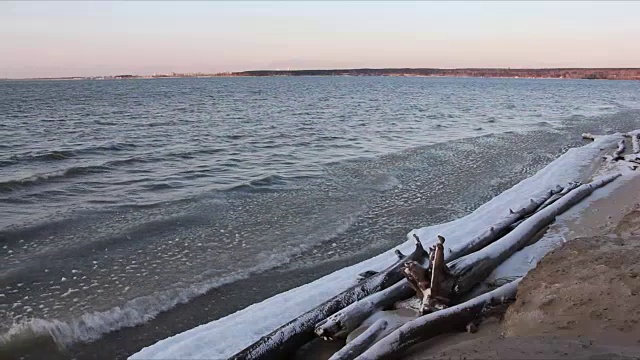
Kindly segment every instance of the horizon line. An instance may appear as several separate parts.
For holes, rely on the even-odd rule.
[[[509,70],[513,71],[568,70],[640,70],[640,67],[521,67],[458,67],[454,68],[440,67],[356,67],[352,68],[322,68],[300,69],[260,69],[233,71],[207,72],[196,71],[184,72],[177,72],[173,71],[160,73],[156,72],[149,74],[121,73],[113,75],[68,76],[23,77],[0,77],[0,80],[41,80],[74,79],[109,78],[122,77],[150,78],[201,76],[211,77],[218,76],[222,77],[226,75],[230,76],[249,73],[264,72],[285,73],[308,72],[354,71],[362,70],[371,71],[425,70],[442,70],[446,71],[467,70]]]

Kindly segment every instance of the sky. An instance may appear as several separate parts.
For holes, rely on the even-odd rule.
[[[169,1],[111,2],[0,1],[0,78],[52,77],[181,72],[219,72],[264,69],[298,69],[412,67],[458,68],[463,67],[640,67],[640,2],[506,2],[459,2],[339,1],[229,2],[219,1],[173,2]]]

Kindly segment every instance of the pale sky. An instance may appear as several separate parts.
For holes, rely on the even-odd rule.
[[[465,67],[640,67],[640,2],[382,2],[295,1],[279,2],[204,2],[108,2],[0,1],[0,77],[78,76],[180,72],[212,72],[266,69],[417,67],[459,68]]]

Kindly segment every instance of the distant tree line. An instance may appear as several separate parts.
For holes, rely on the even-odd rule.
[[[499,68],[475,68],[453,69],[418,68],[396,68],[368,69],[306,70],[281,71],[277,70],[261,70],[237,72],[227,74],[233,76],[440,76],[463,77],[504,77],[513,78],[517,77],[528,78],[553,78],[586,79],[631,80],[640,80],[640,68],[567,68],[545,69],[521,69]]]

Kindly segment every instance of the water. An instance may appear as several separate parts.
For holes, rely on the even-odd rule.
[[[285,286],[295,286],[322,275],[309,270],[321,267],[326,272],[401,243],[409,229],[460,217],[542,167],[572,146],[579,146],[581,131],[602,133],[639,127],[640,82],[561,80],[363,77],[279,78],[231,78],[112,81],[0,82],[0,333],[5,344],[38,333],[50,334],[63,346],[99,339],[123,327],[153,323],[159,338],[237,310],[236,302],[258,301]],[[214,289],[245,286],[260,277],[260,288],[229,296]],[[214,310],[191,305],[204,298],[219,304]],[[159,339],[149,336],[129,346],[130,351]],[[168,310],[165,321],[153,318]],[[294,274],[307,274],[294,280],[286,279]]]

